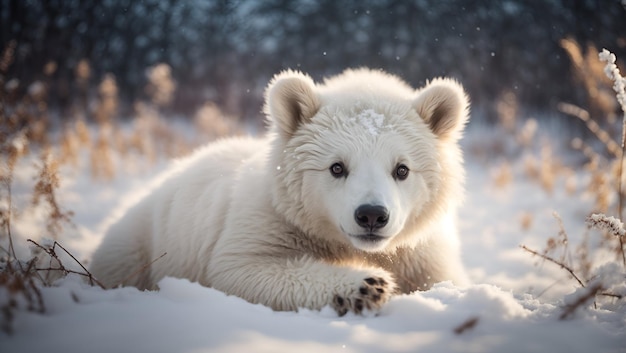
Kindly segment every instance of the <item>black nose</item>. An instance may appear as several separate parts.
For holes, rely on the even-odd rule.
[[[389,217],[389,212],[387,208],[383,206],[366,204],[358,207],[355,212],[354,216],[356,223],[365,228],[371,230],[384,227],[388,223]]]

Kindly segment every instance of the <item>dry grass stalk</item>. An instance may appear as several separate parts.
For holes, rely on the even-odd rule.
[[[510,133],[514,133],[516,126],[516,119],[518,111],[518,104],[516,95],[512,91],[507,91],[500,97],[496,104],[496,108],[500,125],[504,128],[506,132]]]
[[[86,146],[90,145],[91,139],[91,135],[87,126],[87,125],[83,119],[78,119],[75,124],[76,133],[80,143],[83,147]]]
[[[478,324],[479,318],[476,316],[472,317],[471,317],[460,325],[456,327],[453,331],[455,334],[459,335],[473,328]]]
[[[604,283],[597,281],[599,275],[591,273],[592,264],[589,257],[589,250],[586,239],[577,249],[578,260],[575,262],[578,266],[578,270],[568,264],[568,260],[569,254],[568,249],[568,237],[563,225],[562,221],[558,214],[553,214],[559,224],[559,232],[558,239],[550,238],[547,243],[546,249],[541,253],[523,245],[519,246],[524,250],[530,253],[558,266],[567,272],[584,290],[583,295],[578,297],[574,302],[566,305],[560,317],[562,320],[571,316],[578,308],[584,306],[589,300],[594,299],[594,308],[596,305],[595,297],[600,296],[609,297],[619,299],[623,298],[622,294],[609,292],[605,291]],[[607,230],[612,234],[617,235],[619,239],[624,237],[626,233],[621,222],[613,217],[608,217],[604,215],[592,215],[586,220],[589,226]],[[562,255],[558,259],[548,254],[557,250],[560,248],[564,249]],[[582,272],[582,276],[577,272]]]
[[[608,164],[608,160],[603,156],[599,154],[588,144],[580,138],[575,138],[571,140],[570,145],[573,149],[582,152],[583,154],[589,161],[587,164],[586,169],[591,170],[596,170],[600,168],[598,166]]]
[[[6,288],[9,296],[4,304],[0,308],[2,315],[1,329],[8,334],[13,333],[12,323],[15,315],[15,311],[19,310],[18,297],[24,298],[27,310],[40,313],[44,313],[46,309],[42,294],[36,282],[33,269],[35,261],[30,261],[26,268],[16,269],[11,265],[11,262],[6,262],[5,267],[0,272],[0,287]]]
[[[531,228],[533,220],[533,214],[530,212],[523,212],[520,216],[520,224],[521,228],[523,231],[527,231]]]
[[[613,236],[617,237],[619,244],[619,248],[616,249],[617,254],[621,257],[624,267],[626,268],[626,252],[624,249],[624,239],[626,236],[626,231],[622,222],[618,219],[614,217],[609,217],[603,214],[591,214],[586,220],[587,225],[591,228],[599,229]]]
[[[237,130],[235,124],[236,118],[225,116],[224,114],[217,105],[211,102],[206,102],[194,115],[194,123],[199,130],[201,132],[210,139],[214,139],[218,137],[235,134]]]
[[[530,147],[533,143],[536,133],[538,129],[538,124],[536,120],[532,118],[526,120],[520,131],[517,133],[516,138],[517,142],[523,147],[526,148]]]
[[[43,152],[41,159],[42,163],[40,169],[33,192],[32,205],[37,207],[43,200],[49,209],[49,213],[47,219],[47,231],[53,238],[57,238],[63,227],[63,223],[72,224],[71,219],[73,215],[73,211],[64,211],[58,204],[55,190],[59,188],[60,184],[58,173],[58,164],[50,152]]]
[[[550,143],[543,143],[540,154],[541,161],[540,168],[540,183],[542,187],[548,194],[552,194],[554,188],[558,167],[552,155],[552,149]]]
[[[527,154],[524,156],[523,163],[525,175],[532,181],[538,183],[546,193],[551,194],[554,190],[559,175],[570,173],[570,170],[559,163],[557,161],[553,156],[552,147],[548,142],[544,141],[541,148],[539,158],[535,155]]]
[[[626,237],[626,231],[624,228],[624,224],[618,219],[614,217],[610,217],[603,214],[592,214],[585,220],[589,227],[605,231],[618,238]]]
[[[618,202],[617,209],[617,214],[620,219],[624,216],[622,215],[624,200],[624,194],[622,190],[624,163],[626,152],[626,78],[622,77],[615,63],[616,59],[615,55],[611,53],[608,50],[604,49],[598,56],[601,61],[606,62],[604,69],[606,75],[613,83],[613,90],[615,91],[617,100],[623,113],[622,123],[621,146],[618,162],[617,183]],[[626,267],[626,256],[624,253],[624,236],[619,236],[620,249],[622,254],[623,265]]]
[[[131,273],[117,284],[111,287],[114,288],[118,286],[125,285],[127,282],[129,280],[145,271],[153,264],[160,259],[167,255],[167,252],[161,255],[148,263],[145,264],[136,270]]]
[[[80,147],[80,141],[77,134],[75,130],[67,126],[66,126],[63,131],[60,142],[60,153],[59,164],[69,164],[75,167],[79,166],[78,165],[78,155]]]
[[[567,271],[571,276],[573,278],[578,282],[581,287],[585,287],[583,282],[576,274],[572,268],[567,265],[563,262],[555,259],[545,254],[540,253],[527,247],[524,245],[519,245],[522,249],[547,261],[553,263],[557,265],[561,268]]]
[[[98,87],[99,95],[99,100],[94,115],[98,124],[103,124],[112,123],[117,111],[119,103],[118,100],[118,90],[115,78],[115,76],[111,74],[106,74]]]
[[[94,179],[107,181],[112,180],[115,174],[115,166],[113,161],[111,144],[112,146],[112,126],[108,123],[101,123],[97,138],[91,149],[90,164],[91,162],[91,174]]]
[[[0,322],[0,328],[8,334],[12,334],[12,324],[14,317],[14,312],[19,309],[17,297],[24,297],[28,310],[42,313],[46,311],[42,295],[33,278],[34,274],[33,268],[35,261],[30,261],[26,265],[17,259],[11,231],[11,222],[13,217],[12,190],[11,186],[15,164],[22,154],[28,141],[17,135],[13,140],[0,146],[2,150],[2,155],[6,160],[0,179],[2,188],[0,192],[0,204],[7,208],[0,209],[0,236],[7,236],[9,244],[9,249],[2,249],[5,254],[0,262],[0,286],[6,289],[8,297],[0,307],[2,314],[2,322]]]
[[[1,315],[0,328],[9,335],[13,330],[12,325],[16,311],[20,310],[20,303],[24,303],[26,310],[40,313],[44,313],[46,309],[40,286],[49,284],[40,273],[44,272],[46,277],[52,271],[60,271],[64,274],[73,273],[88,277],[91,283],[101,285],[71,253],[55,241],[50,248],[43,247],[32,240],[28,240],[47,253],[56,267],[42,268],[37,268],[38,259],[36,256],[26,262],[18,260],[15,250],[11,228],[11,223],[13,216],[12,195],[11,186],[15,164],[20,155],[27,140],[21,144],[15,141],[0,146],[5,158],[5,169],[0,178],[2,189],[0,193],[2,200],[0,204],[6,205],[6,209],[1,209],[0,218],[0,236],[8,236],[9,249],[2,249],[5,254],[0,262],[0,286],[9,294],[0,304]],[[55,192],[59,184],[57,172],[57,165],[49,153],[43,153],[42,158],[42,166],[36,181],[33,198],[33,205],[45,202],[51,210],[48,216],[47,225],[48,230],[53,236],[61,230],[61,223],[70,222],[71,212],[64,212],[57,203]],[[61,249],[77,263],[85,272],[74,271],[65,267],[55,252],[57,247]],[[20,140],[19,135],[13,139]]]
[[[567,103],[559,103],[558,107],[560,111],[567,114],[578,118],[583,121],[589,130],[605,145],[607,149],[613,156],[618,157],[620,154],[620,147],[610,135],[607,131],[600,127],[598,123],[590,117],[589,112],[575,105]]]
[[[614,122],[615,118],[614,112],[615,106],[614,100],[608,88],[609,82],[603,73],[603,66],[598,59],[598,51],[592,44],[588,45],[585,52],[577,42],[570,38],[561,40],[561,45],[570,58],[573,65],[575,75],[583,84],[587,93],[589,106],[593,116],[601,117],[610,123]]]
[[[591,300],[595,300],[596,296],[601,292],[603,288],[600,284],[595,284],[588,288],[587,287],[587,292],[585,295],[581,296],[576,300],[572,303],[566,305],[559,318],[560,320],[564,320],[573,315],[578,308],[584,305]]]
[[[544,250],[544,254],[555,251],[560,247],[564,249],[563,250],[559,262],[565,262],[568,251],[569,239],[568,241],[567,231],[566,233],[562,219],[557,212],[553,212],[552,215],[556,219],[559,228],[558,235],[558,239],[550,238],[548,239],[546,249]]]
[[[149,83],[145,89],[154,104],[161,107],[164,107],[169,105],[173,99],[176,88],[176,83],[171,74],[171,70],[170,66],[164,63],[159,63],[147,69],[146,73]]]
[[[589,234],[587,230],[583,235],[581,242],[577,246],[575,252],[576,258],[576,262],[578,266],[578,271],[582,278],[590,278],[592,277],[591,273],[593,265],[590,255]]]
[[[4,251],[8,254],[8,261],[16,258],[15,251],[11,234],[11,222],[13,217],[12,190],[11,186],[13,179],[14,169],[18,159],[24,155],[27,149],[28,143],[25,131],[22,131],[9,141],[5,142],[5,144],[0,146],[2,154],[6,159],[6,165],[2,169],[0,175],[0,182],[3,188],[0,192],[0,202],[4,198],[6,202],[4,209],[0,209],[0,228],[4,234],[0,234],[8,237],[9,245],[9,249]]]
[[[511,166],[508,162],[503,162],[498,166],[494,168],[491,172],[492,178],[497,188],[502,188],[508,185],[512,182],[513,178],[513,174]]]
[[[17,46],[17,41],[11,39],[5,47],[0,57],[0,73],[4,76],[8,70],[8,69],[13,62],[15,50]]]

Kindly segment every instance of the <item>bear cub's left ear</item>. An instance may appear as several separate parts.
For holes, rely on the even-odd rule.
[[[419,115],[429,126],[434,133],[440,138],[444,140],[448,140],[457,141],[460,137],[468,118],[469,100],[462,87],[459,83],[451,79],[443,79],[439,78],[432,81],[423,88],[417,92],[417,96],[413,102],[413,106]]]

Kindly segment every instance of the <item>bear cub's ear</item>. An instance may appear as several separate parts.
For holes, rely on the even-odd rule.
[[[435,79],[417,92],[417,96],[413,102],[413,106],[419,115],[430,127],[435,134],[442,139],[455,141],[459,139],[466,123],[468,119],[468,113],[469,101],[461,85],[455,81],[450,79]]]
[[[309,76],[299,72],[289,70],[281,73],[275,76],[268,86],[265,96],[265,104],[264,111],[270,121],[284,137],[289,138],[294,134],[298,126],[309,121],[317,112],[320,106],[319,98],[315,91],[315,83]]]

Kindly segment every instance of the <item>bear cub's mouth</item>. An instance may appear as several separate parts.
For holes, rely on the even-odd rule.
[[[375,234],[376,233],[368,233],[364,234],[350,234],[350,236],[364,242],[367,242],[376,243],[387,239],[387,237]]]

